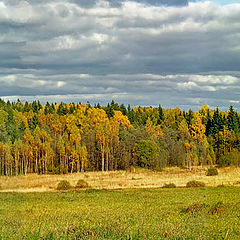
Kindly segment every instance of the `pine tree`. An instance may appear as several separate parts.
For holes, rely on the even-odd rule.
[[[238,114],[234,111],[233,106],[230,106],[229,111],[227,117],[227,126],[230,131],[239,132],[239,119]]]
[[[32,118],[30,124],[30,129],[33,130],[37,127],[39,123],[38,118],[39,117],[35,114]]]
[[[209,129],[209,131],[210,135],[215,136],[220,132],[218,131],[223,131],[224,124],[224,120],[223,117],[218,108],[214,111],[214,112],[212,121],[211,126]]]
[[[159,105],[158,110],[158,122],[156,123],[161,124],[164,119],[163,107],[162,109],[161,105]]]

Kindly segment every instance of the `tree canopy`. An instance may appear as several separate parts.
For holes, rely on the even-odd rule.
[[[186,112],[178,108],[172,109],[165,109],[160,105],[156,107],[135,107],[120,105],[113,101],[106,106],[85,104],[47,103],[43,105],[38,101],[21,103],[20,101],[11,103],[0,100],[0,175],[15,175],[31,173],[57,173],[61,174],[91,170],[99,170],[103,171],[123,169],[127,169],[132,166],[146,167],[153,169],[160,169],[166,166],[190,167],[207,164],[232,165],[239,165],[240,149],[240,116],[231,105],[228,111],[222,112],[217,108],[212,111],[208,106],[204,106],[196,112],[190,110]]]

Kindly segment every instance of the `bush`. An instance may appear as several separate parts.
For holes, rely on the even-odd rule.
[[[231,165],[231,160],[229,156],[225,156],[224,155],[220,156],[220,157],[218,161],[218,166],[221,167],[226,167]]]
[[[207,176],[214,176],[218,175],[218,171],[217,168],[213,167],[212,167],[208,169],[206,175]]]
[[[205,187],[205,183],[198,181],[195,180],[188,182],[186,185],[187,188],[194,187]]]
[[[57,190],[68,190],[72,188],[71,183],[70,185],[69,181],[65,180],[63,180],[59,182],[57,188]]]
[[[79,179],[75,187],[76,189],[83,188],[88,188],[89,187],[88,183],[84,180],[80,179],[80,181]]]
[[[236,151],[232,151],[234,152],[231,152],[225,155],[220,156],[218,162],[217,162],[219,167],[227,167],[231,165],[235,166],[239,166],[240,164],[240,160],[239,162],[240,156],[240,152]]]
[[[164,188],[176,188],[176,185],[173,183],[166,184],[166,182],[163,187]]]

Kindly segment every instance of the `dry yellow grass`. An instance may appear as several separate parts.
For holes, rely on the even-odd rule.
[[[186,169],[175,168],[168,168],[161,172],[157,172],[141,169],[137,169],[135,172],[123,171],[95,172],[78,173],[62,175],[43,175],[31,174],[24,176],[7,177],[3,176],[0,177],[0,192],[9,192],[13,191],[20,192],[36,192],[55,191],[58,183],[62,180],[68,180],[74,187],[79,179],[85,180],[92,188],[101,189],[118,189],[141,188],[156,188],[161,187],[166,183],[173,183],[180,187],[186,186],[187,181],[196,180],[204,182],[207,186],[230,185],[240,185],[240,168],[223,168],[219,169],[219,175],[215,176],[206,176],[206,168],[196,168],[191,171]]]

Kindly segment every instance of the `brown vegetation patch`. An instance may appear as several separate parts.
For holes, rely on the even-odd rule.
[[[221,201],[218,202],[214,205],[212,206],[208,212],[211,214],[220,214],[227,211],[229,207],[230,206],[228,206]]]
[[[203,210],[207,207],[207,205],[203,203],[204,204],[200,203],[194,203],[192,204],[187,207],[183,208],[181,212],[184,213],[189,213],[194,214],[192,213],[197,213]]]

